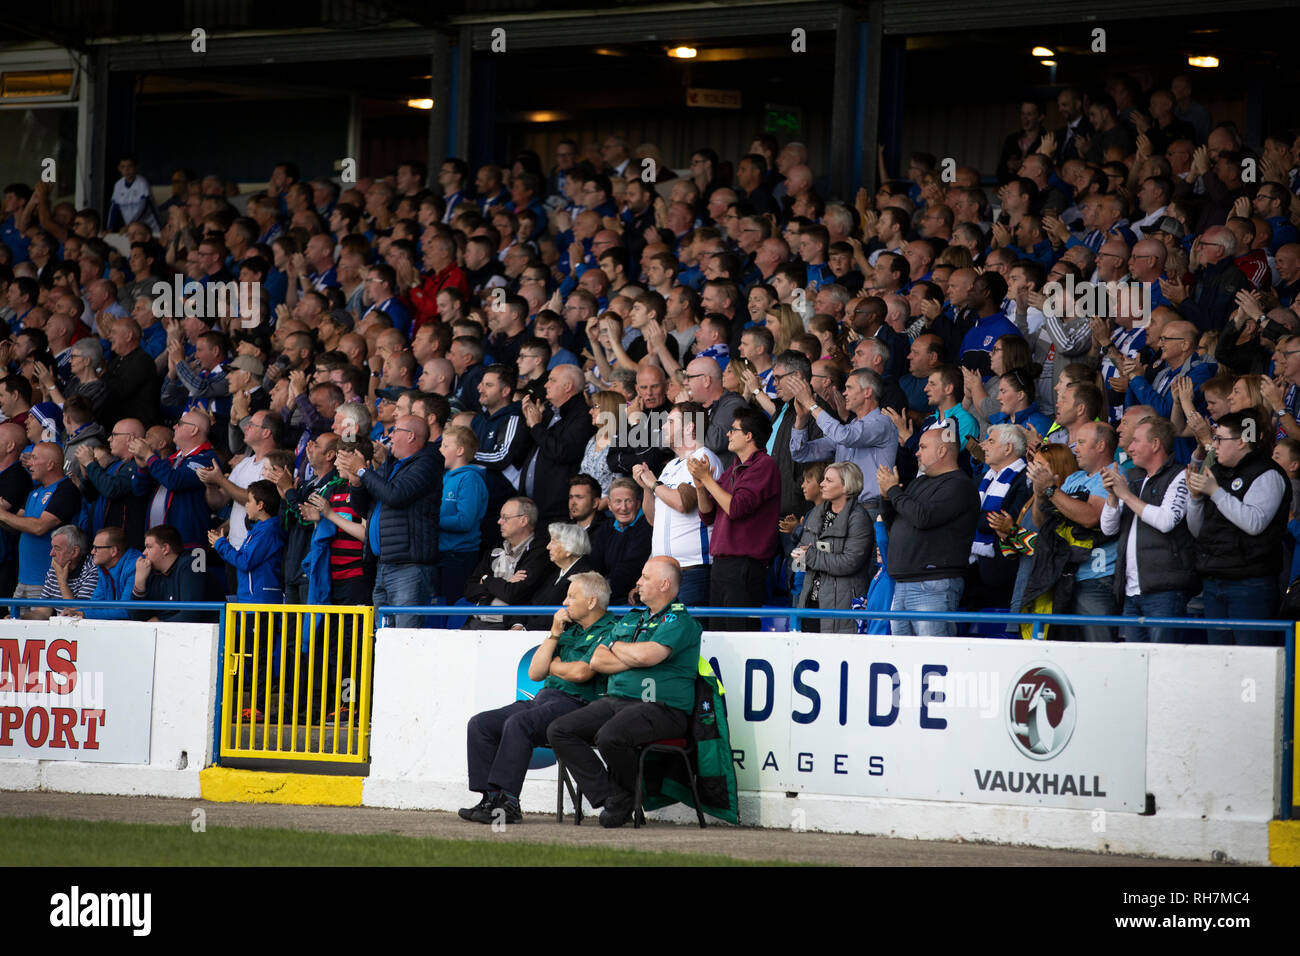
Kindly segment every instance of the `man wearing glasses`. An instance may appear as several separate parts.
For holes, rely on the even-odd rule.
[[[538,509],[533,501],[525,497],[513,497],[503,503],[497,522],[503,545],[486,553],[468,577],[464,595],[469,602],[480,606],[529,604],[533,594],[544,582],[552,568],[547,549],[547,540],[537,537]],[[500,615],[478,615],[470,619],[474,627],[506,627]]]
[[[74,452],[85,473],[83,492],[88,503],[92,503],[91,526],[93,531],[111,527],[121,529],[132,546],[142,545],[145,528],[146,499],[139,491],[141,483],[146,490],[153,482],[141,474],[133,461],[130,445],[133,440],[144,438],[146,433],[142,421],[125,417],[116,423],[108,437],[108,449],[99,453],[83,446]]]
[[[1206,469],[1206,449],[1198,449],[1186,478],[1190,494],[1186,522],[1196,541],[1196,569],[1204,578],[1204,617],[1221,619],[1267,619],[1276,611],[1278,596],[1277,579],[1282,570],[1283,540],[1291,504],[1291,485],[1278,465],[1259,446],[1267,422],[1258,422],[1251,410],[1226,414],[1214,426],[1211,443],[1218,460]],[[1277,636],[1270,632],[1236,631],[1225,629],[1208,632],[1210,644],[1269,645],[1277,643]]]
[[[208,416],[200,409],[192,409],[184,413],[173,432],[173,438],[177,451],[164,459],[142,438],[131,439],[129,449],[139,468],[158,484],[150,500],[146,520],[146,528],[167,525],[179,532],[181,549],[206,548],[206,537],[211,521],[211,512],[207,504],[205,486],[199,475],[199,470],[214,466],[216,455],[208,439],[211,426]],[[136,493],[143,494],[148,488],[142,475],[135,487]]]
[[[1218,226],[1209,229],[1194,243],[1190,257],[1195,283],[1190,292],[1178,282],[1165,281],[1161,283],[1162,290],[1174,306],[1200,331],[1219,330],[1225,325],[1236,305],[1236,296],[1239,291],[1250,286],[1248,279],[1235,265],[1234,258],[1239,245],[1234,234],[1226,227]]]
[[[368,467],[360,451],[338,451],[335,461],[338,471],[351,485],[363,487],[374,503],[367,520],[366,551],[369,558],[378,562],[373,597],[374,605],[416,606],[429,604],[433,594],[433,577],[438,558],[437,533],[444,467],[442,456],[429,442],[428,421],[414,414],[397,418],[391,432],[391,453],[381,466]],[[420,620],[419,615],[397,615],[397,627],[416,627]]]
[[[1215,373],[1215,366],[1199,359],[1196,352],[1197,328],[1188,321],[1175,320],[1166,323],[1156,343],[1165,366],[1150,383],[1144,376],[1144,370],[1137,358],[1121,359],[1121,366],[1127,378],[1127,383],[1121,378],[1118,383],[1126,390],[1125,406],[1150,405],[1161,418],[1169,418],[1173,407],[1172,383],[1175,379],[1185,377],[1191,380],[1196,391],[1198,404],[1204,405],[1198,389]],[[1179,439],[1176,443],[1175,452],[1179,461],[1187,461],[1191,453],[1192,439]]]

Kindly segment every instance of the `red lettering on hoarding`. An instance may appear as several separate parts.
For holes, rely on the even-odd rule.
[[[99,746],[96,735],[98,728],[105,724],[105,711],[101,709],[83,709],[81,713],[81,721],[87,732],[84,744],[84,749],[91,750],[97,750]]]
[[[24,734],[29,747],[39,747],[43,745],[48,737],[50,726],[50,720],[48,712],[42,707],[33,707],[28,710],[24,724]],[[39,716],[40,734],[35,733],[33,726]]]
[[[61,748],[78,749],[78,744],[72,732],[77,723],[77,711],[72,708],[53,708],[53,732],[50,742],[50,748]]]
[[[60,638],[50,643],[46,656],[47,667],[45,687],[47,693],[68,694],[76,687],[78,675],[75,663],[77,655],[77,647],[76,642]],[[61,675],[63,679],[61,683],[54,681],[55,674]]]
[[[0,691],[31,693],[39,692],[40,672],[40,661],[45,642],[40,639],[26,639],[21,657],[18,651],[18,639],[0,639]]]
[[[13,746],[12,733],[21,726],[23,717],[21,708],[8,706],[0,708],[0,746]]]

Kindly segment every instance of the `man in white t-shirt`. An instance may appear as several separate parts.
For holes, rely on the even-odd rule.
[[[677,560],[682,570],[682,581],[677,599],[689,606],[698,606],[707,602],[710,576],[709,527],[700,520],[696,489],[686,466],[687,460],[692,457],[706,460],[715,480],[722,474],[723,468],[717,455],[699,443],[696,436],[704,433],[708,413],[700,403],[684,402],[674,405],[665,417],[661,429],[662,440],[674,451],[676,457],[667,463],[657,478],[647,464],[639,463],[633,467],[633,477],[643,488],[643,511],[652,528],[651,557],[669,556]]]
[[[222,475],[219,467],[198,470],[198,475],[207,487],[208,504],[216,511],[227,501],[231,502],[230,525],[226,540],[238,551],[247,535],[245,504],[247,500],[247,488],[254,482],[263,478],[268,453],[276,448],[282,429],[280,417],[264,410],[254,413],[241,424],[248,455],[232,468],[229,476]]]

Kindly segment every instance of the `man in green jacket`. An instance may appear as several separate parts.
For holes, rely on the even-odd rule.
[[[482,793],[480,804],[458,811],[463,819],[490,825],[501,811],[505,823],[522,823],[519,796],[534,746],[546,746],[546,730],[551,721],[583,708],[604,689],[605,678],[589,665],[594,651],[612,632],[618,619],[608,611],[610,587],[602,576],[591,571],[573,576],[562,608],[554,613],[550,634],[535,652],[529,667],[530,680],[546,680],[535,697],[475,715],[468,724],[467,744],[469,789]]]
[[[644,604],[621,619],[591,657],[591,670],[606,677],[605,695],[582,709],[554,721],[546,732],[551,745],[592,805],[603,808],[599,821],[603,827],[619,827],[632,819],[637,747],[663,739],[686,737],[694,704],[702,628],[676,599],[681,582],[681,567],[675,559],[658,555],[646,563],[636,587]],[[599,758],[591,749],[593,742],[600,753]]]

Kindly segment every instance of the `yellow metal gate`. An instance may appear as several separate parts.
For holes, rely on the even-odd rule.
[[[221,756],[300,760],[358,764],[367,762],[374,638],[373,607],[227,604],[222,673]]]

